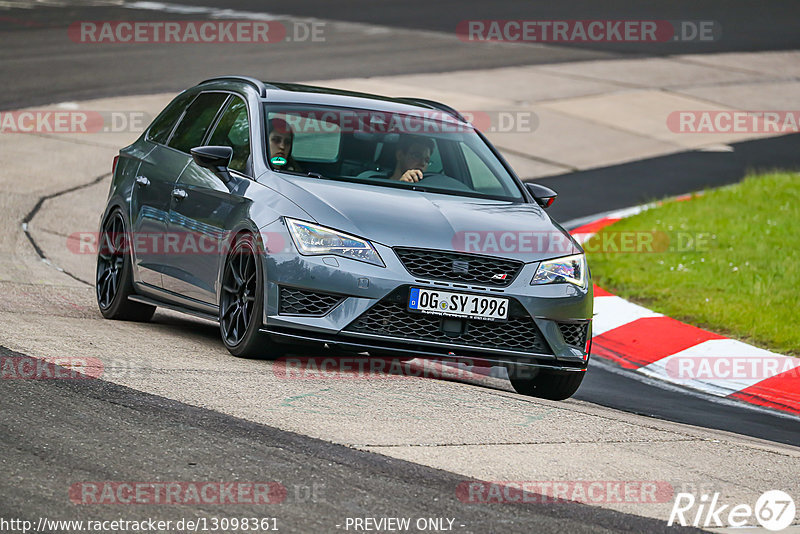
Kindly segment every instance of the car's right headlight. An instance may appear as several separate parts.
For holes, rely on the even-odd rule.
[[[537,285],[555,283],[570,283],[580,287],[585,287],[587,279],[587,266],[584,254],[576,254],[550,260],[542,261],[539,265],[531,281],[531,285]]]
[[[334,255],[357,260],[383,267],[386,267],[378,253],[369,241],[312,223],[296,220],[286,217],[285,220],[294,242],[301,255]]]

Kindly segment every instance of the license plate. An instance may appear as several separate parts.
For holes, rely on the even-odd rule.
[[[407,307],[411,310],[431,314],[489,320],[505,320],[508,316],[508,298],[458,293],[422,288],[411,288]]]

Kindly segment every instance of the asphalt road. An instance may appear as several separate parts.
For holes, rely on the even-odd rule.
[[[0,517],[27,520],[36,525],[43,515],[49,520],[72,520],[85,516],[97,521],[156,519],[160,521],[220,517],[276,518],[279,532],[345,532],[346,517],[453,518],[453,531],[467,533],[504,532],[674,532],[664,522],[568,502],[531,504],[525,503],[485,506],[464,503],[457,497],[456,488],[469,479],[450,473],[241,420],[98,380],[0,380],[0,444],[3,480],[0,484]],[[76,504],[67,498],[68,489],[78,484],[111,480],[137,482],[275,482],[284,488],[283,500],[266,504],[251,504],[247,495],[240,503],[163,505],[142,503],[133,513],[127,504]],[[0,346],[0,356],[23,357]],[[83,492],[68,494],[80,502]]]
[[[795,25],[800,9],[793,1],[776,1],[755,5],[745,2],[730,3],[720,0],[699,3],[692,0],[647,2],[628,0],[609,4],[586,0],[553,3],[504,0],[489,2],[450,0],[432,2],[421,0],[404,2],[365,0],[338,3],[334,8],[328,0],[302,0],[290,2],[236,0],[220,3],[216,0],[177,0],[169,5],[222,7],[252,13],[265,13],[362,23],[358,25],[329,23],[324,30],[325,42],[296,41],[259,45],[237,44],[210,45],[172,44],[97,44],[72,42],[67,36],[69,25],[81,21],[138,20],[201,20],[210,17],[209,13],[182,14],[168,11],[107,6],[83,6],[80,1],[60,0],[69,7],[38,7],[34,9],[0,9],[0,32],[4,45],[0,51],[4,91],[0,95],[0,110],[86,98],[177,91],[200,80],[227,72],[247,73],[264,79],[286,81],[431,72],[652,55],[795,49],[800,47],[800,38]],[[626,20],[713,21],[722,29],[719,39],[704,42],[626,43],[490,44],[461,42],[454,33],[458,22],[469,19],[582,20]],[[381,27],[398,28],[389,35]]]
[[[454,32],[459,22],[466,20],[627,20],[708,21],[716,22],[721,30],[717,39],[706,41],[651,43],[634,43],[595,42],[583,44],[569,44],[568,48],[619,53],[652,55],[795,49],[800,45],[800,37],[795,30],[795,22],[800,11],[800,6],[790,0],[774,1],[755,4],[744,2],[677,0],[596,2],[591,0],[579,0],[552,2],[534,2],[522,0],[494,0],[490,2],[450,0],[412,0],[401,2],[386,0],[360,0],[345,2],[332,11],[327,0],[298,0],[288,3],[271,0],[232,0],[224,2],[226,7],[241,10],[291,14],[297,16],[320,17],[396,27],[444,32]],[[176,0],[177,4],[219,6],[215,0]]]
[[[554,46],[542,47],[462,43],[451,32],[433,35],[412,30],[387,33],[370,26],[329,23],[324,27],[324,42],[303,41],[262,44],[144,44],[97,44],[72,42],[67,34],[70,24],[81,21],[136,20],[202,20],[210,18],[208,14],[183,15],[169,12],[113,7],[77,7],[0,10],[0,33],[3,41],[0,56],[4,90],[0,94],[0,110],[97,97],[176,92],[207,78],[224,74],[248,74],[264,80],[291,81],[446,71],[614,57],[612,53]],[[317,12],[317,16],[329,16],[340,10],[326,7]],[[254,2],[253,9],[258,12],[266,11]]]

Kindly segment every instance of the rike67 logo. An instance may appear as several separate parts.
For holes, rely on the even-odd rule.
[[[778,490],[770,490],[760,495],[753,508],[748,504],[721,504],[719,501],[720,493],[715,493],[711,496],[704,494],[697,500],[694,494],[681,492],[676,495],[672,510],[669,517],[668,527],[676,523],[682,526],[707,527],[743,527],[749,524],[754,525],[753,519],[766,530],[778,532],[785,529],[792,524],[796,516],[796,507],[793,498],[785,492]]]

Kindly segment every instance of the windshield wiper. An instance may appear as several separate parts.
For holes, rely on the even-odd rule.
[[[284,169],[278,168],[271,169],[276,172],[293,175],[298,176],[306,176],[315,178],[320,179],[326,179],[321,174],[314,172],[302,172],[292,171]]]

